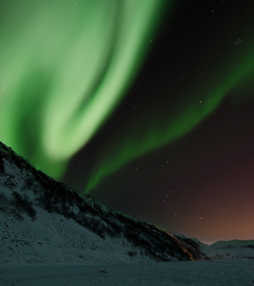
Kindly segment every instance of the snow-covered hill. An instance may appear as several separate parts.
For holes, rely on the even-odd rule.
[[[124,213],[113,211],[88,195],[81,195],[63,183],[59,183],[33,167],[25,160],[16,154],[9,148],[0,142],[0,228],[2,235],[1,240],[0,263],[10,263],[14,262],[27,263],[66,263],[73,262],[89,264],[94,263],[106,263],[152,261],[177,261],[202,259],[206,256],[198,250],[195,245],[191,244],[186,240],[180,239],[171,232],[149,223],[138,220]]]
[[[0,222],[1,238],[0,263],[18,262],[23,263],[66,263],[73,262],[89,264],[94,263],[107,263],[151,261],[206,260],[254,260],[254,240],[244,241],[235,240],[229,241],[219,241],[209,246],[194,238],[187,238],[182,235],[175,235],[170,231],[147,222],[142,222],[127,214],[111,210],[90,196],[80,194],[66,185],[56,181],[34,168],[24,159],[0,142]]]
[[[209,247],[204,250],[209,257],[214,260],[225,260],[246,261],[250,260],[254,261],[254,240],[232,240],[228,241],[219,241],[213,244]]]
[[[205,257],[202,257],[206,260],[217,260],[238,261],[254,261],[254,240],[239,240],[221,241],[217,241],[216,243],[209,245],[205,244],[194,238],[187,238],[183,235],[179,235],[178,238],[183,244],[187,241],[189,245],[194,245],[196,249],[198,249],[200,254],[205,253]]]
[[[62,285],[103,285],[107,286],[118,285],[254,285],[254,241],[238,241],[218,242],[210,246],[202,243],[194,238],[187,238],[182,235],[175,235],[170,231],[149,223],[140,221],[124,213],[113,211],[91,197],[86,195],[82,196],[66,185],[56,181],[34,168],[26,161],[0,142],[0,285]],[[159,264],[155,261],[167,261]],[[194,262],[191,260],[204,260]]]

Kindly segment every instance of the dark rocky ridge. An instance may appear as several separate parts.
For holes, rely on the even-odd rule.
[[[38,224],[37,217],[38,209],[43,210],[53,215],[58,214],[68,219],[73,221],[92,232],[97,234],[100,238],[105,239],[106,237],[117,238],[121,237],[127,241],[132,245],[134,250],[129,255],[136,256],[137,250],[141,251],[143,255],[157,261],[192,260],[199,260],[206,259],[205,254],[200,251],[199,245],[192,240],[185,238],[176,236],[171,232],[153,224],[139,220],[127,214],[112,210],[99,202],[89,195],[84,195],[79,193],[65,184],[57,181],[40,171],[35,169],[30,163],[18,155],[10,148],[0,142],[0,212],[7,214],[18,221],[24,220],[24,216],[28,216],[34,224]]]

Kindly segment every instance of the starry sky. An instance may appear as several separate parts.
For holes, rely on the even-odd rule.
[[[0,74],[0,140],[29,161],[37,168],[83,193],[89,194],[113,209],[126,212],[140,219],[158,224],[178,234],[196,238],[206,243],[222,240],[254,238],[253,218],[254,182],[252,178],[254,157],[253,145],[254,93],[254,31],[253,16],[254,8],[250,1],[189,1],[137,0],[55,1],[5,0],[0,3]]]

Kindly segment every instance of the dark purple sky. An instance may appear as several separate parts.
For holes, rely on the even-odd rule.
[[[114,166],[114,172],[103,177],[95,187],[89,190],[89,194],[113,209],[123,211],[143,220],[149,221],[167,228],[175,233],[196,238],[204,242],[235,239],[254,239],[253,221],[254,215],[254,184],[253,180],[254,144],[253,124],[254,114],[254,47],[250,49],[254,44],[253,6],[249,3],[238,1],[209,1],[183,1],[166,15],[157,35],[151,42],[152,48],[136,80],[127,93],[125,99],[86,147],[76,154],[71,160],[63,181],[82,192],[91,178],[107,167]],[[149,147],[152,140],[163,141],[166,135],[181,128],[181,124],[189,124],[190,128],[177,138],[155,148],[148,147],[145,153],[137,158],[128,160],[128,150],[135,147],[138,140],[146,146],[145,137]],[[125,157],[126,163],[122,167],[116,168],[119,157]],[[189,123],[197,117],[199,121],[194,127]]]

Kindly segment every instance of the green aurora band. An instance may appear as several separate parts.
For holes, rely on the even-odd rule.
[[[63,175],[69,158],[90,140],[121,101],[127,89],[134,80],[151,45],[150,41],[158,27],[165,5],[156,0],[141,0],[137,1],[125,0],[118,1],[112,0],[63,0],[59,1],[51,0],[26,0],[22,1],[6,0],[0,2],[0,47],[1,51],[0,60],[1,69],[0,74],[0,140],[29,161],[37,168],[55,178],[59,178]]]
[[[230,94],[233,104],[246,100],[249,96],[253,96],[254,88],[253,80],[254,76],[254,40],[245,38],[246,42],[241,48],[241,52],[232,42],[232,50],[226,53],[231,55],[224,59],[226,63],[225,67],[215,68],[211,73],[211,78],[199,84],[199,89],[185,92],[190,95],[188,101],[180,105],[168,116],[171,120],[165,122],[165,110],[162,116],[163,105],[159,115],[154,117],[153,123],[140,124],[140,118],[136,118],[130,126],[125,129],[130,131],[118,135],[115,141],[113,150],[103,150],[103,154],[98,159],[85,191],[87,193],[98,185],[104,177],[114,173],[129,162],[151,151],[161,147],[185,135],[194,128],[206,117],[214,111],[225,97]],[[174,96],[181,98],[179,93]],[[145,117],[149,117],[149,111],[148,111]],[[214,51],[214,54],[219,54],[219,52]],[[203,85],[205,89],[200,88]]]
[[[152,0],[126,1],[102,0],[84,1],[27,0],[21,1],[5,0],[0,3],[0,128],[0,140],[29,161],[37,168],[58,180],[64,173],[69,159],[86,144],[99,129],[120,103],[139,71],[151,45],[150,41],[156,33],[165,9],[164,1]],[[187,90],[189,100],[177,107],[170,115],[171,120],[165,122],[162,116],[158,115],[152,124],[135,121],[126,132],[116,137],[115,147],[109,159],[107,150],[100,156],[85,189],[86,194],[92,189],[106,176],[115,172],[129,161],[133,160],[154,149],[159,148],[184,135],[194,128],[207,116],[218,107],[223,98],[230,93],[241,99],[241,91],[248,86],[248,91],[253,89],[254,63],[254,40],[247,37],[241,44],[241,54],[233,47],[225,67],[213,70],[213,79],[208,79],[202,83],[206,89]],[[141,128],[135,128],[138,123]],[[212,94],[206,91],[213,90]]]

